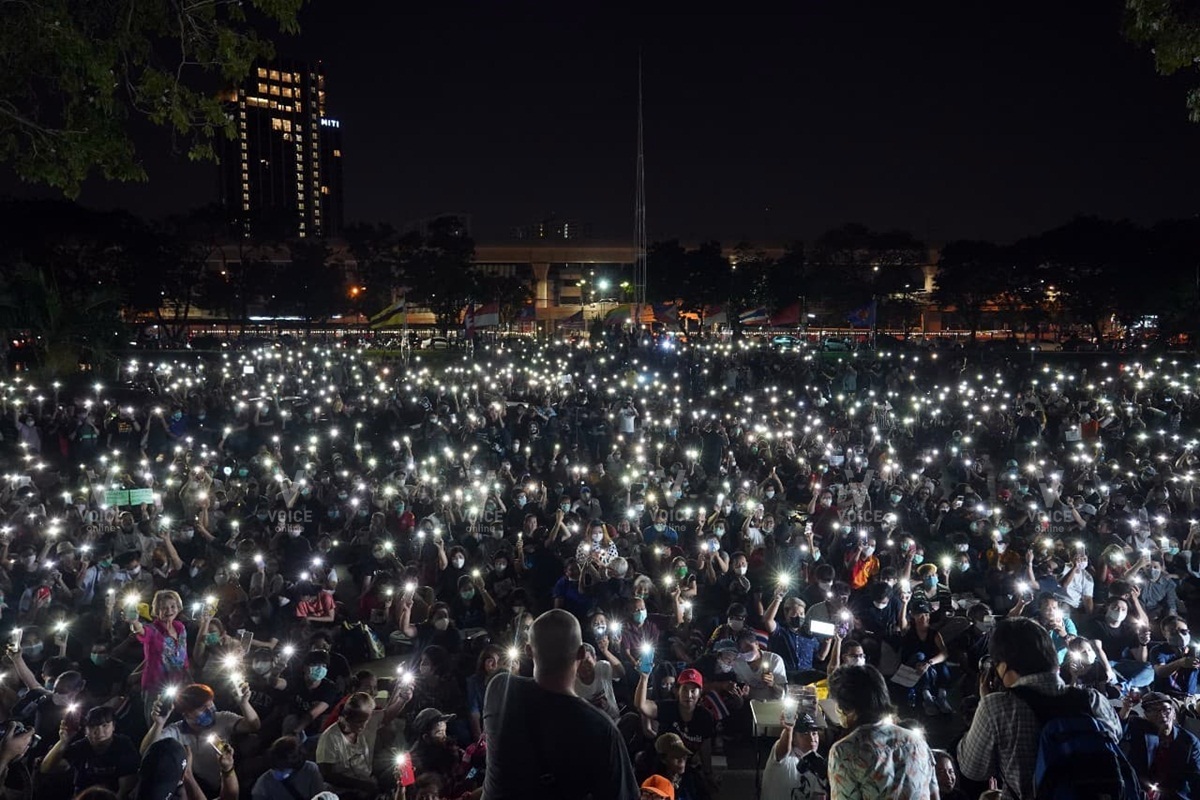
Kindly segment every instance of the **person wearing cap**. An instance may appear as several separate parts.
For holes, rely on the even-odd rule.
[[[197,782],[192,768],[196,752],[189,753],[180,742],[168,738],[154,743],[143,756],[139,772],[140,779],[134,796],[136,800],[190,800],[207,797],[205,791]],[[220,775],[219,800],[237,800],[239,796],[239,783],[234,763],[234,750],[227,743],[218,757]]]
[[[372,763],[370,747],[365,731],[376,706],[374,698],[365,693],[356,693],[347,701],[337,722],[324,730],[318,740],[315,759],[325,780],[340,797],[360,798],[364,800],[372,800],[379,789],[378,784],[372,774]]]
[[[712,768],[712,746],[717,732],[715,719],[709,709],[700,705],[700,699],[704,690],[704,679],[697,669],[684,669],[677,677],[675,687],[676,699],[656,701],[648,699],[648,674],[639,672],[639,679],[634,695],[634,705],[647,720],[657,721],[659,733],[675,733],[695,756],[702,775],[711,790],[716,788]]]
[[[323,791],[324,781],[317,763],[305,759],[298,740],[290,736],[277,738],[267,749],[266,757],[268,769],[255,781],[251,794],[252,800],[295,800],[294,792],[304,798],[313,798]]]
[[[676,800],[675,788],[671,781],[661,775],[651,775],[640,784],[640,800]]]
[[[831,794],[834,799],[863,797],[882,798],[904,798],[908,800],[936,800],[939,796],[934,760],[929,746],[920,734],[894,724],[890,719],[893,712],[886,683],[883,677],[873,666],[839,668],[829,679],[829,692],[840,713],[847,735],[835,743],[830,750],[828,763]]]
[[[898,645],[901,662],[919,672],[919,679],[908,691],[910,705],[915,707],[917,698],[921,698],[925,714],[930,715],[954,713],[946,694],[951,674],[945,663],[948,659],[948,652],[941,634],[930,627],[932,611],[928,602],[923,598],[916,598],[908,608],[908,614],[901,618],[901,638]]]
[[[669,785],[671,795],[678,800],[693,800],[699,796],[693,775],[687,771],[688,763],[693,754],[676,733],[663,733],[656,738],[653,749],[639,754],[639,777],[643,776],[642,783],[643,788],[649,783],[664,792]],[[656,777],[663,780],[654,781]]]
[[[758,701],[777,700],[783,697],[787,686],[787,673],[783,658],[776,653],[768,651],[762,647],[755,632],[750,630],[743,630],[736,638],[738,649],[737,659],[734,664],[734,673],[739,682],[749,687],[749,699]]]
[[[534,621],[527,649],[533,659],[533,679],[500,673],[488,683],[482,720],[489,751],[483,794],[488,800],[526,800],[533,797],[582,796],[590,795],[617,800],[637,800],[639,792],[623,739],[610,718],[575,695],[573,691],[583,643],[578,619],[564,610],[556,609],[544,613]]]
[[[803,712],[793,720],[785,713],[781,718],[781,733],[771,752],[763,772],[760,800],[812,800],[821,793],[829,794],[828,763],[818,752],[820,740],[818,726],[812,715]]]
[[[115,724],[112,709],[100,705],[89,710],[83,719],[83,736],[76,738],[78,731],[78,716],[68,714],[60,724],[58,740],[42,760],[39,771],[45,776],[69,769],[73,771],[73,792],[77,793],[91,786],[99,786],[126,796],[134,789],[141,759],[137,748],[127,736],[114,734]]]
[[[1142,717],[1130,714],[1136,702],[1127,694],[1118,715],[1125,725],[1121,745],[1131,764],[1145,785],[1158,787],[1160,799],[1192,800],[1200,796],[1200,739],[1177,724],[1177,706],[1175,700],[1162,692],[1149,692],[1141,697]]]
[[[214,789],[221,783],[219,755],[209,744],[209,737],[214,736],[229,743],[238,734],[256,733],[262,726],[256,711],[250,703],[249,687],[244,684],[238,687],[236,696],[241,712],[216,711],[214,691],[205,684],[191,684],[180,689],[174,698],[173,709],[180,713],[182,720],[168,725],[167,721],[172,711],[172,703],[160,694],[151,710],[151,727],[142,740],[140,749],[144,756],[154,742],[164,739],[177,739],[193,751],[192,771],[206,789]]]
[[[447,723],[455,718],[455,714],[446,714],[435,708],[425,708],[418,713],[410,725],[408,740],[411,744],[411,756],[414,769],[420,774],[432,773],[440,775],[446,783],[450,784],[454,769],[462,761],[462,752],[447,734]]]

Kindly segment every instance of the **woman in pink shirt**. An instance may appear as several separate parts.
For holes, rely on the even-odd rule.
[[[130,622],[131,631],[143,645],[144,658],[142,670],[141,685],[144,707],[148,716],[163,689],[169,686],[176,687],[190,682],[190,661],[188,655],[185,625],[177,619],[182,607],[182,601],[178,593],[172,590],[161,590],[155,593],[151,606],[153,621],[147,626],[136,618]]]

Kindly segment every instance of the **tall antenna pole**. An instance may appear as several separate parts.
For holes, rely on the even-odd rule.
[[[636,179],[635,222],[634,304],[631,320],[636,330],[640,325],[640,321],[646,301],[647,263],[647,241],[645,207],[642,95],[642,68],[641,55],[639,51]]]

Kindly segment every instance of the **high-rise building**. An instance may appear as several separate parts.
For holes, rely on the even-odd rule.
[[[591,238],[591,228],[590,224],[567,219],[561,219],[556,216],[552,215],[535,223],[515,228],[512,233],[513,238],[520,240],[551,240],[555,241],[584,240]]]
[[[231,112],[238,136],[229,142],[222,155],[222,188],[225,206],[239,219],[244,235],[265,234],[285,237],[331,237],[339,235],[343,221],[342,158],[340,121],[326,115],[326,81],[322,67],[301,62],[282,61],[256,65],[243,86],[231,94]]]

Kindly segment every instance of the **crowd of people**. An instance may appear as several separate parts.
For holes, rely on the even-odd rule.
[[[718,800],[729,759],[752,752],[766,800],[877,798],[1200,797],[1200,741],[1192,734],[1200,655],[1188,627],[1200,569],[1195,493],[1200,366],[1171,358],[1047,363],[1023,354],[978,354],[953,347],[823,356],[779,351],[762,342],[710,343],[615,335],[601,342],[499,342],[428,365],[391,363],[368,348],[316,342],[194,359],[127,361],[118,378],[35,382],[21,373],[0,382],[4,465],[0,488],[0,636],[7,642],[0,684],[0,783],[8,797],[303,800],[578,798]]]

